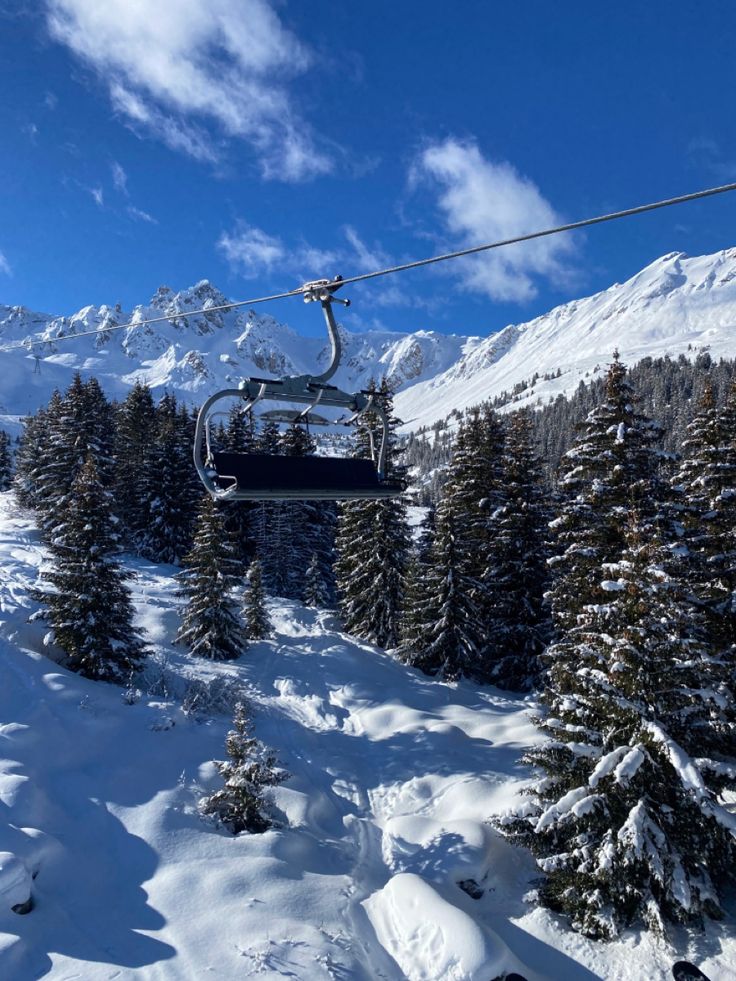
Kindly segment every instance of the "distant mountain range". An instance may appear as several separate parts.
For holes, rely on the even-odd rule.
[[[629,280],[594,295],[567,303],[529,322],[510,326],[485,338],[420,331],[405,333],[372,330],[358,334],[343,329],[343,362],[334,382],[352,391],[366,386],[371,378],[387,376],[397,390],[396,409],[408,429],[419,428],[490,397],[519,388],[539,376],[520,393],[520,403],[545,402],[559,392],[568,392],[606,365],[616,347],[630,365],[647,356],[693,356],[708,349],[713,357],[736,357],[736,248],[695,258],[674,252],[655,261]],[[0,416],[21,416],[44,404],[55,387],[66,388],[74,370],[97,376],[109,396],[121,397],[138,378],[144,380],[158,392],[169,391],[193,405],[221,387],[235,387],[242,376],[318,373],[330,358],[326,340],[302,337],[270,316],[252,311],[209,312],[181,320],[182,312],[227,304],[227,298],[206,280],[179,292],[161,286],[149,303],[124,312],[119,306],[89,306],[68,317],[35,313],[21,306],[0,306]],[[163,314],[171,321],[109,333],[108,327]],[[60,344],[58,338],[90,330],[96,334]],[[44,342],[31,350],[31,339],[40,335]]]

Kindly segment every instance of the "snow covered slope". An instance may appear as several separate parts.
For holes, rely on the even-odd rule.
[[[527,324],[511,325],[475,345],[445,372],[405,389],[395,401],[400,417],[412,428],[431,423],[454,408],[462,409],[511,389],[518,383],[530,380],[535,373],[561,376],[539,381],[515,405],[545,401],[560,392],[573,392],[581,380],[607,365],[615,348],[630,366],[647,356],[693,356],[706,349],[715,357],[736,357],[736,247],[713,255],[691,258],[679,252],[662,257],[623,284],[616,284],[601,293],[560,306]]]
[[[28,593],[44,556],[34,528],[5,493],[0,498],[0,851],[14,854],[33,874],[34,911],[19,917],[0,902],[0,979],[85,979],[293,978],[302,981],[485,981],[515,969],[533,981],[630,980],[665,981],[672,961],[688,952],[686,936],[677,932],[671,949],[633,931],[614,944],[596,944],[571,933],[560,920],[523,902],[537,872],[529,856],[505,843],[484,821],[509,806],[527,775],[517,758],[538,735],[526,716],[531,704],[488,688],[440,683],[398,664],[390,656],[340,633],[331,615],[274,598],[270,605],[276,634],[227,664],[195,663],[169,642],[177,623],[174,569],[129,559],[138,618],[154,651],[138,698],[123,699],[119,688],[73,676],[42,654],[43,625],[26,623],[33,606]],[[211,760],[221,758],[229,719],[206,701],[225,684],[249,698],[259,737],[275,749],[293,777],[274,792],[283,827],[258,836],[231,837],[199,819],[197,798],[219,785]],[[695,939],[698,960],[713,979],[726,978],[736,958],[733,914]]]
[[[366,386],[371,377],[388,376],[398,391],[395,407],[408,428],[416,428],[511,389],[536,374],[560,377],[541,378],[522,398],[530,402],[575,389],[581,379],[604,367],[616,346],[631,365],[647,355],[693,355],[708,348],[713,356],[736,356],[736,248],[693,259],[677,252],[657,260],[629,280],[595,295],[565,304],[528,323],[510,326],[485,338],[420,331],[405,334],[382,331],[343,332],[344,357],[335,382],[351,390]],[[325,340],[303,337],[264,314],[251,311],[210,312],[187,320],[175,319],[181,312],[227,303],[225,296],[205,281],[177,294],[162,286],[149,303],[127,312],[117,307],[86,307],[74,316],[53,318],[18,307],[0,307],[0,415],[21,415],[45,402],[54,388],[67,386],[73,369],[98,375],[109,395],[120,397],[138,377],[159,390],[166,388],[193,404],[219,388],[236,384],[242,376],[312,373],[324,366],[329,356]],[[111,333],[105,327],[161,315],[171,316],[174,322]],[[35,373],[29,338],[42,333],[45,342],[33,349],[41,358],[41,373]],[[98,332],[74,342],[54,343],[56,338],[86,330]]]

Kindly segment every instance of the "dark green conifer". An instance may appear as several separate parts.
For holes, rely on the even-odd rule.
[[[0,430],[0,491],[6,491],[10,489],[12,481],[13,471],[12,457],[10,448],[11,442],[9,435],[4,430]]]
[[[304,588],[304,602],[309,606],[315,608],[324,608],[329,606],[330,601],[327,587],[324,581],[322,570],[318,554],[314,551],[306,572]]]
[[[156,408],[156,433],[145,456],[143,480],[143,502],[148,518],[140,537],[139,551],[142,555],[154,562],[179,563],[192,545],[193,523],[201,491],[191,459],[193,438],[191,421],[186,410],[180,411],[173,396],[166,395]]]
[[[667,495],[659,475],[660,458],[657,444],[662,434],[660,427],[636,409],[638,399],[626,379],[626,368],[616,352],[606,378],[602,402],[589,413],[574,445],[565,455],[559,485],[563,498],[559,513],[552,525],[554,535],[550,599],[556,629],[566,629],[575,625],[577,614],[585,605],[600,600],[597,571],[601,563],[618,559],[624,547],[624,532],[628,516],[636,508],[643,523],[651,522],[660,514]]]
[[[404,598],[405,580],[410,541],[406,504],[402,497],[381,500],[362,500],[340,505],[337,530],[335,571],[339,596],[339,607],[345,629],[350,633],[383,647],[395,647],[399,640],[400,616]],[[390,421],[391,436],[387,455],[386,476],[401,475],[396,456],[395,420],[389,391],[384,384],[379,392]],[[356,456],[366,456],[369,452],[369,439],[365,430],[359,430],[356,442]],[[365,421],[366,426],[376,426],[375,420],[369,416]]]
[[[44,618],[51,624],[50,640],[65,652],[67,667],[93,679],[123,682],[138,665],[144,653],[143,644],[132,625],[133,613],[130,595],[125,583],[128,576],[120,567],[115,557],[119,547],[115,521],[111,512],[111,493],[101,484],[94,461],[91,456],[74,479],[65,508],[56,518],[54,536],[48,545],[52,563],[42,574],[50,589],[40,591],[38,597],[45,606]]]
[[[241,566],[225,531],[223,517],[213,500],[207,495],[202,500],[196,526],[192,549],[183,560],[184,571],[179,575],[180,593],[187,601],[182,613],[182,621],[175,642],[187,645],[192,655],[217,660],[235,659],[241,655],[246,645],[246,639],[232,594],[239,581]]]
[[[541,464],[534,450],[529,411],[515,412],[510,418],[503,454],[503,487],[496,495],[496,505],[488,515],[487,530],[486,565],[482,573],[484,633],[483,653],[476,675],[503,688],[519,691],[530,690],[539,672],[538,658],[549,639],[550,626],[544,598],[548,582],[547,526],[550,516]]]
[[[146,468],[151,462],[154,444],[157,438],[156,411],[150,387],[137,381],[117,410],[115,417],[115,437],[114,442],[115,464],[114,488],[117,510],[124,524],[128,544],[137,549],[146,538],[151,518],[145,491],[156,480],[157,474],[147,474]]]
[[[272,628],[266,607],[266,596],[263,584],[261,562],[256,558],[250,565],[247,575],[247,587],[245,593],[243,610],[245,626],[245,636],[251,640],[260,640],[269,636]]]
[[[428,558],[424,561],[415,559],[409,583],[406,609],[402,622],[402,636],[398,654],[403,661],[430,674],[453,680],[476,673],[480,654],[477,641],[482,632],[472,588],[464,579],[465,562],[455,531],[455,520],[450,500],[446,498],[437,509],[434,532]]]
[[[732,387],[725,405],[719,410],[716,405],[712,387],[707,383],[697,413],[688,425],[683,446],[683,458],[674,482],[679,493],[680,517],[684,526],[683,543],[689,550],[690,578],[694,589],[708,614],[708,625],[712,641],[718,650],[736,649],[736,607],[733,602],[736,591],[736,526],[736,387]]]

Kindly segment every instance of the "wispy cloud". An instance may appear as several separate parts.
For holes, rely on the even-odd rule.
[[[426,147],[415,161],[411,173],[411,182],[430,189],[443,222],[446,241],[454,249],[512,237],[561,223],[560,217],[533,182],[522,175],[508,162],[487,160],[475,143],[451,138]],[[522,302],[536,296],[538,279],[568,280],[573,273],[567,261],[575,249],[569,238],[556,237],[508,247],[498,251],[458,260],[450,266],[450,272],[457,275],[465,288],[500,301]]]
[[[137,221],[141,221],[152,224],[159,224],[158,220],[147,212],[134,206],[130,205],[127,209],[128,216]]]
[[[37,141],[39,130],[38,126],[32,122],[28,122],[21,127],[23,132],[29,139],[34,145]]]
[[[244,278],[255,278],[270,271],[278,264],[285,264],[287,255],[286,249],[281,240],[256,227],[240,221],[231,232],[223,232],[217,243],[217,248],[234,270],[238,271]]]
[[[231,231],[223,232],[217,242],[217,249],[237,274],[247,279],[277,275],[282,285],[288,287],[289,283],[302,283],[318,277],[330,277],[340,272],[347,275],[373,271],[392,264],[393,258],[378,244],[367,245],[353,226],[344,226],[341,230],[342,237],[329,248],[318,247],[303,240],[289,242],[240,220]],[[370,290],[370,307],[428,309],[434,306],[434,300],[419,297],[395,283],[381,282],[379,288]],[[363,292],[362,283],[353,287],[357,293]]]
[[[98,207],[102,208],[104,205],[104,193],[102,187],[96,187],[86,188]]]
[[[707,137],[699,137],[691,140],[687,148],[688,156],[691,164],[712,174],[720,180],[729,182],[736,180],[736,160],[730,159],[725,155],[719,143],[714,139]]]
[[[50,111],[54,111],[58,104],[58,98],[55,93],[47,90],[44,96],[43,103],[46,109]]]
[[[114,188],[121,193],[127,195],[127,173],[119,162],[112,160],[111,167],[112,179]]]
[[[159,138],[174,149],[204,161],[215,161],[220,155],[219,139],[234,138],[247,141],[257,157],[264,177],[292,181],[301,180],[331,170],[330,158],[318,148],[315,136],[295,108],[291,82],[311,66],[311,51],[282,23],[269,0],[158,0],[154,5],[123,0],[46,0],[47,22],[52,37],[65,44],[106,82],[115,108],[135,129]],[[217,137],[213,140],[207,126],[214,124]]]
[[[8,276],[12,276],[12,269],[6,257],[2,251],[0,251],[0,273]]]

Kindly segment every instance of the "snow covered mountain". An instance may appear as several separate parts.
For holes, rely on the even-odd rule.
[[[695,354],[708,349],[713,356],[736,356],[736,247],[700,258],[674,253],[658,259],[628,281],[586,298],[569,302],[527,323],[511,325],[485,338],[442,334],[432,331],[343,333],[344,353],[336,383],[351,390],[366,386],[371,377],[388,376],[397,389],[396,410],[412,430],[530,381],[535,374],[541,376],[522,393],[522,401],[535,402],[577,387],[579,381],[602,369],[616,347],[630,365],[647,356]],[[71,317],[54,317],[0,304],[0,414],[23,415],[46,401],[54,387],[66,387],[73,369],[96,375],[109,395],[120,397],[139,378],[195,404],[220,387],[233,386],[244,376],[294,374],[320,370],[330,356],[326,340],[302,337],[268,315],[247,311],[209,312],[183,320],[182,312],[227,304],[227,298],[206,280],[178,293],[161,286],[149,303],[128,312],[117,306],[86,307]],[[172,318],[162,323],[110,333],[106,327],[157,316]],[[61,338],[92,329],[94,335],[62,343]],[[43,343],[31,344],[41,334]]]

